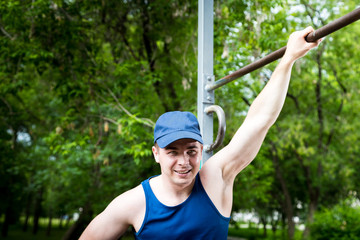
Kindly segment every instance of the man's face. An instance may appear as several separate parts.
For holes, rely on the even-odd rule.
[[[168,178],[169,180],[178,185],[186,185],[192,183],[195,177],[198,172],[200,167],[200,163],[202,156],[202,150],[203,146],[198,142],[192,139],[181,139],[169,144],[166,148],[154,147],[152,148],[156,162],[160,163],[161,171],[162,175]]]

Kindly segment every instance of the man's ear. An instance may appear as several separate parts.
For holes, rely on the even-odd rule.
[[[158,154],[159,156],[158,148],[155,146],[153,146],[152,149],[153,155],[156,162],[159,163],[159,157]]]

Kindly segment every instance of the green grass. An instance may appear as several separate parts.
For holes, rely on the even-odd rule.
[[[270,229],[267,229],[267,237],[264,237],[263,230],[262,228],[234,228],[230,227],[228,233],[229,236],[232,236],[242,238],[249,240],[287,240],[287,232],[283,233],[283,230],[279,229],[277,230],[275,236],[273,233]],[[294,240],[298,240],[302,239],[302,232],[298,230],[295,233]]]
[[[24,232],[20,228],[15,226],[12,226],[9,230],[8,236],[6,238],[2,238],[0,234],[0,239],[9,240],[61,240],[65,233],[66,233],[67,229],[52,229],[51,232],[50,236],[46,236],[46,229],[40,228],[37,234],[35,235],[31,234],[31,229],[28,230],[30,231]],[[131,235],[127,235],[120,239],[123,240],[134,240],[134,237]]]
[[[0,239],[9,240],[61,240],[67,230],[67,228],[62,229],[56,228],[52,228],[50,235],[51,236],[46,236],[46,228],[41,227],[36,235],[32,235],[32,229],[30,226],[27,232],[23,232],[20,225],[12,225],[9,230],[8,235],[6,238],[2,238],[0,234]],[[125,236],[120,240],[132,240],[135,238],[130,234]]]
[[[32,221],[29,221],[28,232],[22,232],[22,226],[24,219],[20,218],[20,223],[10,226],[8,236],[4,239],[0,234],[0,239],[9,240],[61,240],[64,235],[70,226],[74,223],[73,221],[69,222],[69,226],[65,227],[65,222],[62,223],[63,227],[64,228],[60,228],[60,219],[52,219],[52,228],[49,236],[46,235],[46,231],[48,222],[48,218],[41,218],[39,221],[39,232],[35,235],[32,234]],[[282,229],[277,229],[275,237],[270,229],[268,229],[266,239],[263,235],[263,229],[254,227],[248,228],[235,228],[230,226],[229,231],[229,236],[239,237],[244,239],[251,240],[278,240],[287,239],[282,237],[287,235],[287,233],[283,234]],[[122,240],[133,240],[134,238],[130,231],[124,236],[123,236]],[[296,231],[295,240],[300,240],[302,231]],[[0,227],[2,222],[0,218]]]
[[[2,237],[0,232],[0,239],[9,240],[61,240],[64,235],[68,229],[75,222],[71,220],[66,228],[65,226],[65,221],[62,222],[63,228],[60,228],[60,219],[52,219],[52,226],[49,237],[46,233],[47,232],[48,218],[39,218],[39,229],[36,235],[32,234],[33,223],[30,219],[27,231],[26,232],[22,231],[22,228],[24,220],[23,218],[20,218],[20,222],[9,227],[8,235],[6,238]],[[131,232],[129,232],[120,240],[135,240]],[[3,222],[3,218],[0,218],[0,229]]]
[[[0,236],[0,239],[15,240],[25,240],[23,239],[30,240],[58,240],[63,238],[61,237],[65,234],[66,230],[67,229],[61,230],[63,229],[52,229],[50,236],[46,236],[46,230],[42,229],[39,229],[38,233],[35,235],[32,234],[31,231],[24,232],[20,229],[17,229],[13,227],[9,229],[8,235],[5,239]]]
[[[37,234],[32,234],[33,224],[32,219],[29,219],[28,229],[25,233],[22,229],[24,221],[24,217],[20,217],[20,221],[16,224],[10,225],[7,238],[3,238],[0,233],[0,239],[13,240],[41,240],[45,239],[50,240],[57,240],[62,239],[62,237],[66,232],[68,228],[65,225],[65,221],[63,221],[63,228],[59,228],[60,224],[60,219],[52,219],[52,226],[49,237],[47,236],[46,231],[48,223],[48,218],[39,218],[39,228]],[[70,227],[73,223],[73,221],[69,221],[68,227]],[[0,220],[0,224],[2,225],[4,218],[3,220],[3,216]]]

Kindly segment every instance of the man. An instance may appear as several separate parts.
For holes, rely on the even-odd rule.
[[[171,112],[163,114],[157,121],[154,132],[154,145],[152,149],[155,160],[161,166],[161,174],[145,181],[140,185],[122,194],[113,200],[104,211],[97,216],[89,225],[82,234],[81,239],[118,239],[131,226],[135,229],[135,239],[226,239],[232,206],[233,186],[235,178],[256,156],[268,130],[274,123],[279,115],[285,100],[289,84],[292,66],[297,59],[303,56],[311,49],[317,46],[321,40],[314,43],[307,43],[304,38],[314,29],[309,27],[301,31],[295,32],[290,35],[285,54],[276,68],[267,84],[253,102],[243,123],[227,146],[213,156],[200,168],[200,163],[203,148],[198,123],[194,115],[186,112]]]

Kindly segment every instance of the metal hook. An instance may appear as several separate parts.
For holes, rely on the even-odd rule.
[[[206,114],[210,114],[214,112],[217,114],[218,120],[219,125],[218,130],[217,136],[215,142],[210,145],[205,145],[205,150],[206,152],[210,152],[219,147],[222,143],[224,139],[226,128],[226,123],[225,114],[223,110],[220,106],[216,105],[212,105],[205,108],[204,111]]]

